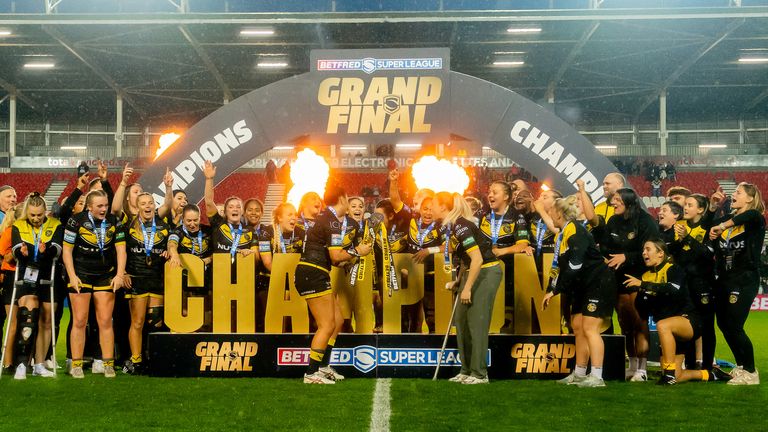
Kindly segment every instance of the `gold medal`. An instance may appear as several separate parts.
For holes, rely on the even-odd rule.
[[[145,260],[147,265],[150,266],[152,265],[152,260],[151,256],[147,256]]]
[[[452,271],[452,266],[449,264],[445,264],[444,267],[444,271],[449,273],[450,272]]]

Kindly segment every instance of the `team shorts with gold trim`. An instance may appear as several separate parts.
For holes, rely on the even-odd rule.
[[[100,275],[90,275],[76,274],[80,280],[80,293],[82,294],[98,292],[112,292],[112,287],[111,285],[114,274]],[[77,294],[77,291],[69,283],[67,286],[69,294]]]
[[[574,292],[569,294],[571,305],[571,314],[584,314],[582,315],[598,318],[606,318],[611,317],[615,306],[616,298],[616,285],[614,272],[606,268],[599,276],[583,284]]]
[[[149,297],[160,298],[164,296],[164,277],[143,277],[131,276],[131,288],[126,290],[125,298],[128,299]]]
[[[309,263],[300,262],[296,269],[294,279],[296,289],[301,296],[308,299],[322,296],[331,293],[330,274],[324,269]]]

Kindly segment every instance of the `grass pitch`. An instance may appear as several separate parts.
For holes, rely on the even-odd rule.
[[[119,374],[114,381],[87,374],[85,380],[74,380],[63,374],[54,380],[30,377],[24,382],[4,376],[0,385],[0,431],[41,430],[176,430],[225,430],[360,431],[369,429],[375,379],[350,379],[333,386],[308,386],[295,379],[200,379],[135,377]],[[653,383],[609,383],[604,389],[584,389],[558,385],[551,381],[496,381],[487,386],[464,386],[443,381],[392,379],[390,429],[394,431],[579,430],[643,430],[720,430],[737,431],[764,430],[761,412],[768,401],[768,382],[759,386],[737,387],[708,383],[686,383],[670,388],[657,386]],[[768,312],[754,312],[747,321],[747,331],[753,341],[758,369],[768,372]],[[717,357],[732,361],[732,356],[725,343],[719,338]],[[63,347],[59,344],[59,360],[64,358]]]

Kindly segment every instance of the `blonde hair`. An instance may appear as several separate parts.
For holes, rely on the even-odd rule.
[[[741,187],[747,195],[753,198],[752,202],[747,205],[747,210],[755,210],[762,214],[765,212],[765,203],[763,200],[762,195],[759,189],[753,184],[745,182],[742,182],[737,185],[737,188]]]
[[[557,198],[554,202],[553,208],[563,216],[566,221],[573,221],[577,219],[581,212],[578,207],[578,201],[579,199],[577,195],[570,195],[564,198]]]
[[[141,220],[140,216],[138,214],[134,215],[133,214],[133,219],[131,224],[133,228],[137,231],[141,229],[140,224],[141,224]],[[153,203],[154,203],[154,199],[151,193],[147,192],[141,192],[141,193],[137,195],[136,202],[137,206],[139,199],[143,196],[149,196]],[[154,218],[154,214],[152,217]]]
[[[279,223],[279,218],[282,214],[285,209],[290,207],[295,210],[294,206],[290,203],[284,202],[275,207],[272,213],[272,225],[273,229],[272,250],[277,251],[280,246],[279,236],[282,236],[282,229]]]
[[[445,206],[449,211],[443,220],[443,224],[453,224],[460,216],[471,221],[473,217],[473,213],[467,201],[459,193],[440,192],[436,195],[436,199],[439,205]]]
[[[27,220],[28,208],[31,206],[42,206],[45,213],[47,207],[44,199],[39,192],[33,192],[28,195],[23,203],[23,208],[20,216],[17,217],[17,220]]]
[[[308,206],[311,203],[309,202],[320,201],[322,205],[323,201],[319,194],[315,192],[308,192],[302,196],[298,209],[297,209],[300,215],[303,214],[304,208]]]

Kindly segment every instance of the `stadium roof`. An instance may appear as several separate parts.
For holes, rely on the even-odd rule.
[[[15,89],[19,97],[18,119],[35,118],[80,121],[113,121],[116,92],[124,95],[127,122],[141,123],[145,119],[196,121],[229,100],[278,80],[308,71],[310,49],[340,48],[451,47],[451,69],[476,76],[511,89],[544,104],[553,93],[559,115],[581,125],[634,121],[656,122],[658,93],[667,88],[669,116],[679,119],[765,117],[768,113],[768,1],[571,1],[572,9],[544,9],[566,5],[563,1],[489,2],[451,0],[395,1],[396,11],[373,11],[359,0],[260,2],[257,14],[248,2],[224,2],[230,12],[218,11],[207,1],[101,1],[99,11],[79,0],[48,1],[56,13],[46,14],[44,10],[14,10],[28,13],[0,14],[0,101]],[[633,4],[700,6],[641,9],[613,8]],[[8,102],[0,103],[0,117],[7,118]],[[500,9],[511,5],[532,7],[524,10]],[[384,9],[388,2],[367,2]],[[43,9],[47,2],[30,2]],[[0,3],[0,12],[12,11]]]

